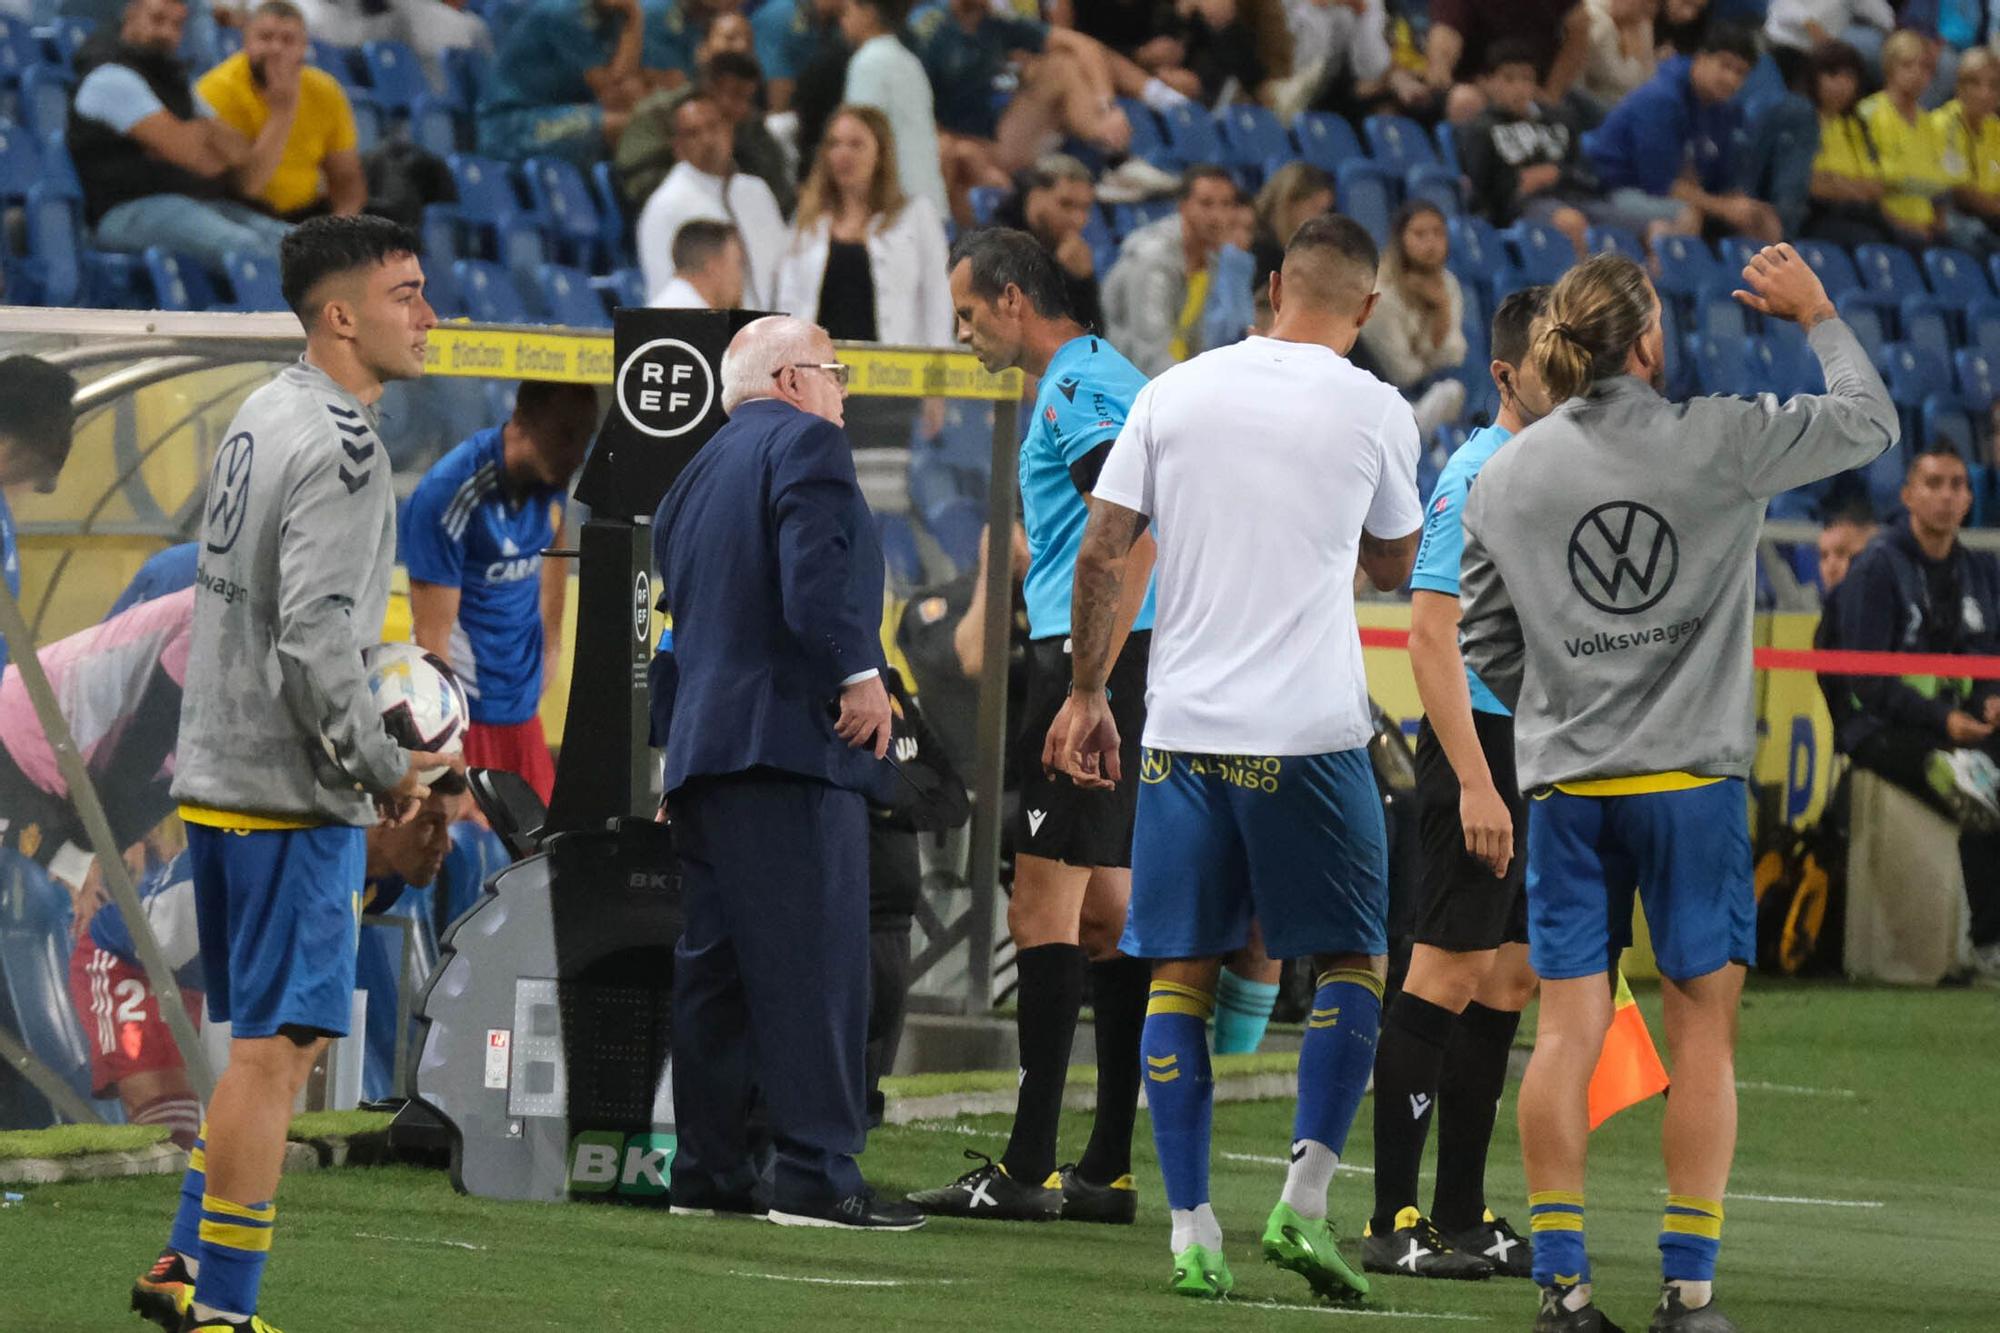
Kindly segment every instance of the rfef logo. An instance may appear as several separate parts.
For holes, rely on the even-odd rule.
[[[1576,591],[1593,607],[1612,614],[1629,615],[1649,609],[1666,596],[1678,573],[1678,538],[1661,513],[1639,502],[1618,501],[1597,506],[1584,516],[1573,531],[1568,548],[1568,570]]]
[[[626,1134],[616,1131],[582,1131],[572,1138],[569,1150],[568,1187],[572,1194],[615,1194],[622,1197],[653,1198],[666,1196],[668,1189],[668,1171],[678,1144],[675,1134]]]
[[[635,575],[633,597],[633,626],[636,638],[643,643],[649,638],[652,611],[650,577],[646,571],[642,570]]]
[[[618,369],[615,396],[620,412],[633,428],[648,436],[663,439],[676,437],[696,427],[707,415],[715,397],[715,375],[706,359],[690,344],[679,339],[666,338],[649,341],[635,349]]]

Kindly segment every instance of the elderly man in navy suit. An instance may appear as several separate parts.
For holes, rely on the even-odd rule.
[[[675,670],[655,683],[669,689],[665,779],[683,877],[686,928],[676,950],[674,1096],[679,1139],[670,1188],[675,1211],[763,1212],[745,1128],[752,1085],[762,1091],[776,1153],[768,1217],[784,1225],[910,1230],[924,1220],[912,1205],[879,1199],[864,1183],[855,1159],[865,1143],[864,1056],[869,984],[866,790],[891,740],[892,712],[881,676],[882,556],[842,428],[845,372],[824,329],[779,315],[745,325],[721,359],[722,405],[731,418],[699,452],[665,497],[655,519],[654,551],[673,625]]]

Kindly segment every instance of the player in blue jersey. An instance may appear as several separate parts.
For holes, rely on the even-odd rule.
[[[1005,1153],[948,1186],[912,1195],[910,1200],[933,1214],[1012,1220],[1066,1219],[1130,1223],[1137,1213],[1130,1159],[1149,968],[1116,950],[1129,899],[1134,790],[1087,791],[1042,768],[1043,739],[1069,691],[1070,599],[1076,555],[1097,473],[1146,379],[1124,356],[1069,316],[1062,277],[1044,249],[1025,232],[993,227],[962,238],[952,256],[950,284],[960,335],[990,372],[1018,367],[1041,380],[1019,459],[1019,481],[1030,560],[1024,587],[1030,634],[1024,708],[1016,735],[1022,811],[1013,835],[1017,862],[1008,923],[1017,950],[1020,1081],[1014,1127]],[[1150,539],[1132,558],[1111,679],[1112,699],[1137,767],[1152,616]],[[1056,1171],[1057,1126],[1072,1042],[1087,974],[1092,986],[1098,1066],[1097,1110],[1091,1139],[1079,1161]]]
[[[69,372],[32,356],[20,355],[0,360],[0,574],[17,600],[22,592],[15,524],[11,507],[13,499],[23,491],[51,492],[71,449],[74,418],[72,401],[77,382]],[[0,636],[0,666],[7,660],[7,644]]]
[[[1413,576],[1411,662],[1424,713],[1416,752],[1421,863],[1415,936],[1407,979],[1385,1013],[1375,1069],[1375,1207],[1362,1244],[1368,1271],[1436,1278],[1531,1277],[1532,1248],[1509,1224],[1486,1209],[1483,1187],[1487,1154],[1521,1009],[1535,990],[1535,975],[1528,961],[1523,859],[1513,854],[1526,812],[1514,773],[1512,721],[1507,709],[1463,662],[1458,646],[1461,510],[1483,464],[1542,413],[1542,393],[1523,370],[1531,325],[1547,302],[1548,287],[1530,287],[1507,296],[1492,319],[1490,371],[1502,400],[1497,422],[1475,433],[1450,457],[1430,498]],[[1435,1194],[1428,1218],[1417,1205],[1418,1173],[1434,1108],[1440,1124]]]
[[[471,706],[464,753],[469,766],[513,771],[528,780],[546,804],[552,793],[554,771],[538,713],[548,659],[558,652],[568,568],[562,561],[544,562],[541,552],[555,542],[570,480],[586,454],[598,420],[595,391],[588,385],[524,381],[510,420],[459,443],[427,472],[405,504],[401,525],[416,643],[448,661],[465,685]]]

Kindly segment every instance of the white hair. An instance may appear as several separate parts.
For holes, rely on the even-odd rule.
[[[776,396],[775,375],[790,364],[820,360],[819,346],[829,337],[822,328],[807,321],[787,315],[772,315],[755,320],[738,331],[726,349],[721,360],[722,406],[725,413],[733,413],[739,404],[756,399]]]

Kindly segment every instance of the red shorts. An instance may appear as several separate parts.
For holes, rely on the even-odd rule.
[[[521,723],[505,725],[469,723],[464,742],[464,756],[469,767],[496,769],[516,773],[528,781],[545,805],[551,800],[555,775],[554,765],[539,716],[535,716]]]
[[[70,993],[91,1054],[93,1096],[110,1097],[120,1081],[131,1074],[183,1068],[182,1057],[143,970],[100,948],[86,935],[73,950],[69,972]],[[202,993],[183,988],[182,1000],[198,1030],[202,1013]]]

